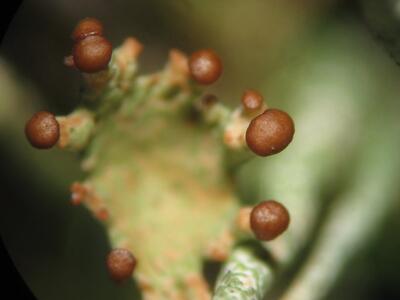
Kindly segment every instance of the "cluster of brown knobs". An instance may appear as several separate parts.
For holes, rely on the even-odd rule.
[[[76,68],[83,73],[95,73],[106,69],[111,59],[112,53],[112,45],[103,35],[103,26],[99,20],[92,18],[85,18],[77,24],[72,34],[74,45],[71,56],[65,58],[65,65]],[[292,119],[286,112],[276,109],[266,109],[263,113],[256,115],[249,124],[245,138],[249,149],[259,156],[266,156],[278,153],[287,147],[294,135],[294,124]],[[250,215],[250,226],[256,238],[263,241],[268,241],[274,239],[286,230],[290,221],[289,213],[283,205],[273,200],[262,202],[253,208]],[[25,133],[28,140],[33,147],[41,149],[49,149],[57,143],[60,135],[60,126],[53,114],[45,111],[39,111],[26,124]],[[191,77],[199,84],[206,85],[214,83],[222,75],[223,66],[219,57],[212,49],[205,49],[194,52],[189,59],[189,68]],[[131,277],[137,263],[136,259],[129,250],[117,248],[111,251],[106,260],[107,268],[112,279],[119,283]],[[247,90],[242,96],[242,106],[245,113],[251,116],[260,111],[263,104],[263,96],[255,90]]]

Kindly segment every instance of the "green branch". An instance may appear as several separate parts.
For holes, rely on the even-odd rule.
[[[213,300],[249,300],[262,299],[267,289],[272,283],[273,276],[273,271],[268,264],[267,265],[263,259],[258,258],[253,248],[249,247],[240,247],[235,249],[227,263],[225,265],[219,276],[214,293]]]

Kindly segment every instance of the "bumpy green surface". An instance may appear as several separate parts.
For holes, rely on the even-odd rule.
[[[221,132],[225,121],[229,123],[228,110],[219,105],[202,105],[201,94],[189,77],[186,57],[177,50],[171,51],[169,62],[161,72],[138,77],[136,73],[136,57],[141,47],[134,39],[128,39],[123,46],[115,50],[108,70],[95,74],[84,74],[86,106],[65,117],[58,117],[61,127],[60,148],[82,151],[82,168],[88,173],[85,181],[71,185],[72,199],[77,203],[83,203],[107,228],[113,247],[127,248],[136,256],[139,262],[134,275],[146,299],[210,299],[210,291],[202,274],[203,262],[206,257],[219,260],[226,258],[234,241],[233,228],[239,205],[227,168],[226,152]]]
[[[221,167],[219,146],[209,132],[182,114],[171,109],[172,103],[156,101],[145,102],[129,119],[116,114],[98,124],[97,130],[89,149],[90,155],[87,159],[95,162],[88,181],[103,201],[104,205],[111,215],[107,224],[114,246],[128,248],[139,258],[139,265],[136,273],[151,286],[155,289],[167,289],[170,280],[177,290],[180,285],[185,285],[185,279],[192,274],[200,275],[202,267],[201,263],[207,243],[218,237],[229,223],[236,208],[236,199]]]
[[[219,282],[214,294],[214,300],[223,300],[227,299],[236,300],[243,300],[262,299],[268,286],[272,283],[273,272],[270,268],[266,266],[265,262],[258,258],[252,249],[248,247],[239,247],[231,257],[231,259],[225,266],[220,275]]]

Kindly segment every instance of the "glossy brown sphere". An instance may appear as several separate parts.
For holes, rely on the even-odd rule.
[[[258,92],[254,90],[246,90],[243,94],[241,99],[244,111],[249,113],[253,113],[259,111],[261,108],[263,104],[264,100],[262,95]]]
[[[286,148],[292,140],[295,130],[293,120],[286,112],[275,109],[267,109],[266,111],[253,119],[250,123],[246,133],[246,141],[249,148],[258,155],[262,156],[266,156],[278,153]]]
[[[219,57],[213,50],[209,49],[204,49],[206,50],[201,50],[194,52],[191,56],[189,60],[189,67],[190,73],[193,79],[199,83],[206,85],[214,83],[218,79],[222,73],[223,68],[222,63]]]
[[[274,239],[284,232],[287,229],[290,222],[290,217],[288,212],[286,208],[281,204],[273,200],[269,200],[262,202],[253,208],[250,215],[250,224],[251,228],[257,239],[264,241],[269,241]]]
[[[58,141],[60,134],[60,129],[59,124],[56,119],[54,115],[45,111],[41,111],[34,114],[31,118],[26,124],[25,129],[25,134],[28,140],[33,147],[40,149],[47,149],[53,147]]]
[[[129,250],[121,248],[114,249],[108,254],[106,263],[109,274],[112,279],[117,282],[121,282],[126,280],[130,278],[136,266],[137,262],[136,258],[133,255]]]
[[[102,36],[103,34],[103,27],[102,23],[98,20],[97,19],[88,17],[81,20],[76,26],[71,36],[74,41],[77,41],[85,38],[89,36],[97,35]]]
[[[89,36],[79,41],[74,45],[73,52],[74,63],[77,68],[81,71],[87,73],[94,73],[106,69],[110,61],[112,54],[112,45],[108,40],[101,36]]]

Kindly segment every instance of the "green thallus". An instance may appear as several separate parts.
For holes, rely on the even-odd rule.
[[[275,154],[287,147],[294,135],[294,122],[287,113],[276,109],[267,109],[261,94],[253,90],[247,90],[242,97],[242,106],[232,111],[219,102],[214,95],[203,95],[199,85],[213,84],[222,75],[222,63],[215,51],[207,49],[194,52],[189,60],[181,51],[171,50],[168,63],[164,70],[154,74],[137,76],[137,59],[143,47],[135,38],[128,38],[122,46],[112,51],[111,45],[103,36],[103,26],[97,19],[86,18],[77,25],[72,35],[75,44],[72,55],[65,60],[67,66],[74,66],[81,71],[85,85],[84,97],[87,105],[66,116],[55,117],[47,112],[38,112],[26,125],[27,138],[35,148],[49,148],[57,144],[60,148],[83,152],[82,168],[89,174],[84,182],[76,182],[71,185],[72,204],[84,204],[107,228],[114,249],[107,258],[107,268],[111,278],[118,282],[127,279],[133,273],[146,299],[210,299],[210,290],[201,272],[203,259],[207,258],[224,262],[229,256],[237,241],[253,237],[250,226],[258,240],[273,240],[286,229],[289,223],[288,211],[280,204],[273,201],[263,202],[253,209],[242,206],[226,173],[237,163],[257,155],[264,156]],[[181,230],[176,232],[176,226],[181,226]],[[190,118],[194,114],[202,118]],[[231,161],[226,157],[238,157]],[[136,265],[136,256],[140,263]]]

